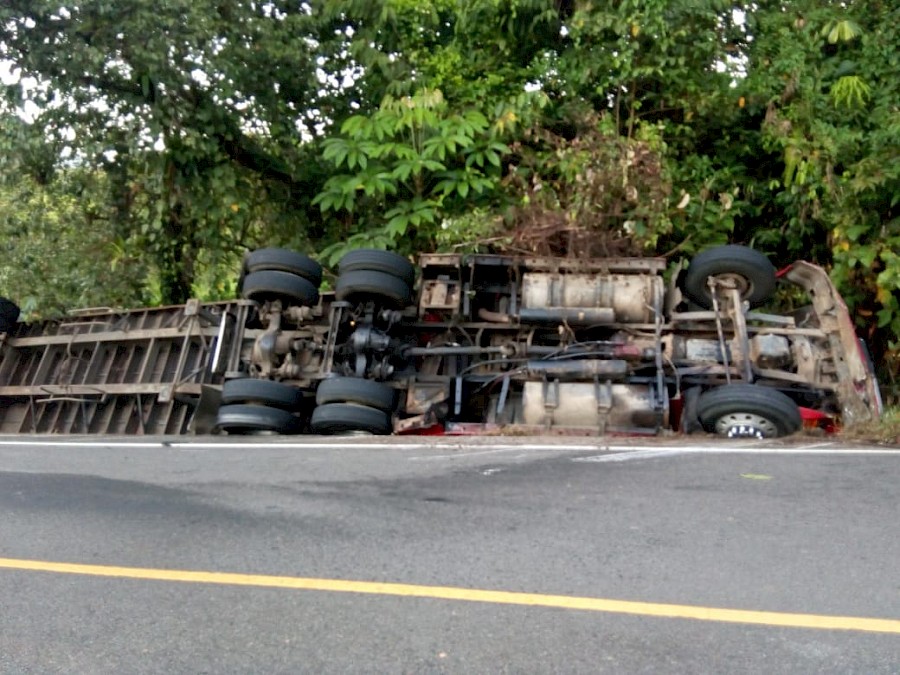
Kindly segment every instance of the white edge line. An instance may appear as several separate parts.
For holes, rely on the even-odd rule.
[[[893,450],[881,448],[833,448],[811,447],[759,448],[695,447],[673,448],[632,448],[622,450],[615,449],[613,454],[596,455],[572,458],[572,462],[612,462],[671,456],[694,454],[721,455],[792,455],[815,456],[880,456],[895,455],[900,456],[900,448]]]
[[[447,455],[451,457],[461,454],[491,454],[513,450],[542,450],[563,449],[569,451],[582,451],[603,452],[615,446],[595,445],[533,444],[515,444],[491,445],[489,450],[466,452],[470,447],[460,443],[448,444],[444,443],[438,444],[424,442],[414,443],[369,442],[365,443],[351,442],[344,443],[331,441],[321,442],[312,441],[297,443],[200,442],[138,441],[62,441],[54,439],[25,441],[0,440],[0,446],[38,446],[101,448],[131,448],[213,449],[292,449],[313,448],[336,449],[397,449],[401,450],[420,449],[457,449],[461,452]],[[629,446],[622,446],[615,449],[624,450]]]
[[[843,448],[824,443],[795,447],[777,447],[742,445],[729,447],[726,442],[712,445],[676,446],[595,444],[567,445],[563,443],[543,443],[490,445],[490,449],[479,450],[461,443],[454,444],[419,442],[369,442],[363,443],[327,441],[323,442],[277,443],[161,441],[66,441],[49,439],[0,440],[0,446],[37,447],[44,446],[107,449],[121,448],[144,449],[156,449],[169,448],[181,450],[238,449],[300,449],[307,448],[330,449],[388,449],[401,450],[444,449],[458,451],[439,455],[428,455],[411,459],[430,460],[495,454],[512,450],[521,451],[553,451],[605,453],[588,457],[575,458],[574,461],[622,461],[596,458],[616,456],[607,453],[620,453],[628,456],[635,455],[646,457],[685,454],[767,454],[812,455],[900,455],[900,447],[892,449],[877,447]]]
[[[640,450],[632,452],[622,452],[603,455],[596,455],[585,457],[580,457],[572,458],[572,462],[587,462],[591,463],[610,462],[620,462],[637,460],[649,458],[675,456],[689,453],[686,449],[678,448],[664,448],[666,449]]]

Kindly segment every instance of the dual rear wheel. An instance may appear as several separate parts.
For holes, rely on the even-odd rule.
[[[376,381],[350,377],[335,377],[321,381],[316,392],[316,406],[309,423],[313,432],[324,434],[339,434],[362,433],[383,435],[392,433],[391,414],[396,406],[396,391],[388,385]]]
[[[304,255],[287,249],[271,248],[254,250],[245,257],[240,283],[242,297],[261,303],[278,300],[287,305],[296,305],[313,306],[319,302],[319,289],[322,279],[322,268],[319,263]]]
[[[393,309],[401,309],[412,303],[412,289],[416,273],[415,267],[407,259],[392,252],[368,249],[361,249],[347,253],[338,263],[339,276],[335,288],[335,295],[338,301],[345,301],[355,304],[372,301]]]
[[[261,303],[278,300],[286,304],[315,305],[319,299],[319,289],[322,279],[322,265],[306,256],[286,249],[264,248],[249,253],[245,258],[240,281],[241,294],[245,298]],[[412,303],[412,290],[416,273],[415,266],[405,258],[392,252],[370,249],[359,249],[347,253],[338,263],[339,274],[335,287],[336,300],[354,303],[373,301],[393,309],[401,309]]]
[[[300,433],[303,428],[303,421],[300,413],[304,405],[304,396],[300,389],[285,383],[251,378],[229,380],[224,384],[221,401],[214,430],[231,434],[252,434],[256,433],[293,434]]]

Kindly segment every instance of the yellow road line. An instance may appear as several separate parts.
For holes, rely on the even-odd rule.
[[[77,564],[18,559],[0,558],[0,567],[6,569],[146,580],[244,586],[410,597],[541,607],[659,617],[692,619],[696,620],[787,627],[900,634],[900,620],[856,617],[742,610],[684,605],[641,602],[585,597],[471,589],[467,588],[280,576]]]

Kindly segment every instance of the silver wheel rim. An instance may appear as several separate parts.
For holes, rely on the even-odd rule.
[[[752,293],[754,288],[750,279],[738,273],[723,273],[721,274],[715,275],[715,278],[722,281],[729,282],[738,290],[741,298],[744,299],[748,298]]]
[[[715,429],[717,434],[731,438],[768,438],[778,436],[778,430],[774,423],[771,419],[753,413],[735,412],[720,417],[716,420]]]

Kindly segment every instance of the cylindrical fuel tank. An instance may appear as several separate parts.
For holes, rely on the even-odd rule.
[[[588,429],[601,433],[609,432],[653,434],[659,432],[659,426],[668,426],[668,409],[659,412],[655,409],[653,392],[649,386],[605,383],[566,383],[532,381],[524,383],[522,396],[523,424],[578,430]]]
[[[626,323],[651,323],[655,317],[654,309],[661,312],[664,290],[664,284],[661,276],[652,274],[586,274],[580,273],[566,274],[535,272],[528,272],[523,275],[521,304],[522,308],[610,308],[615,312],[615,321]]]
[[[551,377],[561,379],[585,379],[599,377],[606,379],[624,379],[628,374],[629,370],[628,365],[623,359],[573,359],[571,360],[530,360],[526,363],[525,370],[529,377]]]

